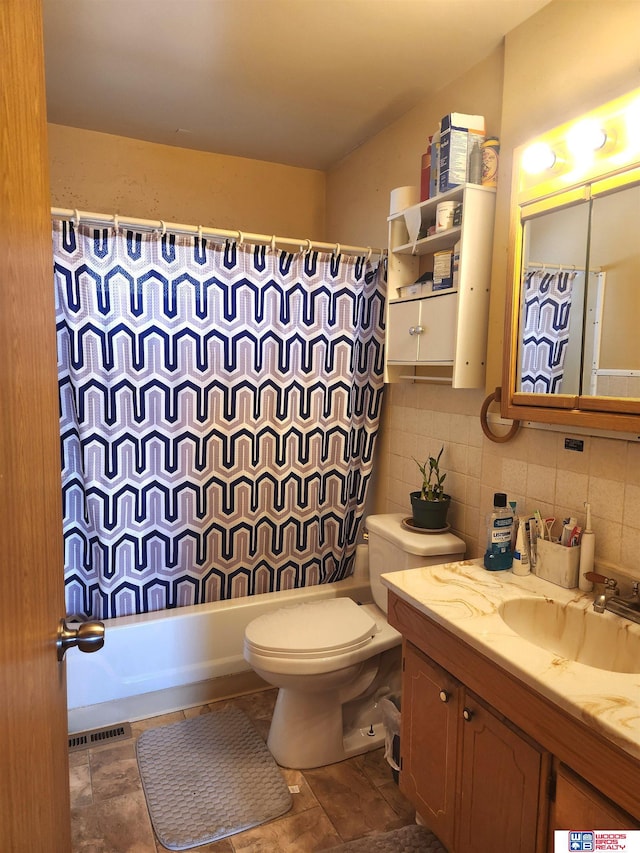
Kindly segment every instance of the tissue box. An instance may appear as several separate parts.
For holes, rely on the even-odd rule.
[[[580,555],[580,546],[569,547],[558,544],[545,539],[538,539],[536,544],[537,552],[537,558],[534,573],[539,577],[562,587],[570,589],[578,586]]]
[[[485,121],[484,116],[452,113],[443,117],[441,121],[439,156],[439,189],[441,193],[467,182],[468,176],[468,159],[470,148],[469,140],[471,134],[477,134],[482,142],[485,132]]]

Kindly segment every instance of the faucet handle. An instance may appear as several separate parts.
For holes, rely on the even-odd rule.
[[[619,591],[617,587],[617,580],[614,578],[610,578],[598,573],[589,571],[585,573],[584,577],[589,581],[595,584],[604,584],[606,591],[610,594],[619,594]]]

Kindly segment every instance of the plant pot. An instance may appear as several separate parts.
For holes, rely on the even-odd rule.
[[[422,500],[420,497],[420,491],[410,493],[414,526],[427,529],[444,529],[447,525],[447,515],[450,505],[451,497],[445,494],[441,500],[435,501]]]

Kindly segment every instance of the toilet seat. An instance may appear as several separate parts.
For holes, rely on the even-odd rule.
[[[378,631],[376,623],[369,613],[349,598],[339,598],[310,603],[304,603],[259,616],[246,627],[245,642],[253,652],[274,658],[301,659],[324,658],[328,655],[338,655],[357,650],[368,644]]]

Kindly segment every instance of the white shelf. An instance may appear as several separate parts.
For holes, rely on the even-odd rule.
[[[393,251],[397,254],[404,254],[423,255],[432,253],[452,247],[460,236],[462,230],[460,225],[417,240],[416,243],[407,243],[402,245],[398,245]]]
[[[408,209],[420,211],[420,234],[435,224],[437,205],[444,201],[459,201],[462,206],[462,220],[460,225],[415,241],[410,241],[404,210],[389,216],[388,294],[385,373],[387,381],[409,380],[449,384],[454,388],[475,388],[484,386],[493,231],[496,189],[472,184],[464,184]],[[398,288],[415,283],[420,275],[433,267],[433,255],[437,252],[453,248],[457,243],[461,244],[457,287],[398,298]],[[451,294],[456,294],[446,312],[428,300]],[[399,303],[406,303],[406,310],[392,309]],[[428,376],[429,368],[437,368],[434,375]]]

